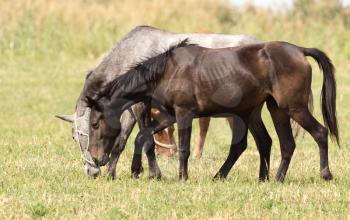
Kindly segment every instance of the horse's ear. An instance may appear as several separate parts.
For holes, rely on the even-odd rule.
[[[64,121],[71,123],[73,123],[75,119],[75,114],[71,114],[73,115],[56,115],[54,116]]]
[[[93,107],[98,111],[103,111],[103,106],[100,102],[95,100],[88,96],[86,96],[87,102],[88,100],[88,105],[89,107]]]

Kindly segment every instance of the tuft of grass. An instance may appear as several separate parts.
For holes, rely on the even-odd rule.
[[[43,217],[49,213],[52,209],[48,207],[41,203],[37,202],[38,203],[31,204],[27,206],[27,210],[28,214],[29,214],[34,218]]]
[[[128,215],[122,210],[119,208],[115,207],[113,208],[112,208],[108,211],[106,215],[106,219],[127,219],[131,217]]]

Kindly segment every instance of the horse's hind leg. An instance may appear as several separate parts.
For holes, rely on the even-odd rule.
[[[290,122],[290,118],[285,111],[279,108],[276,103],[272,98],[267,101],[267,106],[272,118],[275,128],[277,134],[280,142],[281,158],[281,162],[278,170],[276,176],[276,181],[283,182],[286,174],[293,154],[295,149],[295,143],[292,131]]]
[[[331,173],[329,168],[328,155],[328,133],[327,129],[323,126],[312,116],[307,107],[305,108],[300,108],[289,112],[289,113],[293,119],[299,123],[306,131],[308,131],[317,143],[319,147],[320,153],[320,165],[321,177],[326,180],[331,180],[333,177]]]
[[[232,133],[232,137],[231,144],[228,157],[220,169],[214,177],[214,179],[217,179],[226,178],[229,172],[234,164],[240,156],[245,150],[247,146],[247,133],[248,129],[246,123],[239,117],[234,115],[233,119],[234,123]]]
[[[272,141],[272,140],[268,133],[264,124],[261,118],[261,113],[259,110],[258,114],[256,114],[251,119],[248,127],[256,143],[259,152],[260,160],[259,179],[260,181],[264,181],[269,180],[270,157],[270,156]]]
[[[210,122],[210,117],[206,117],[204,118],[199,118],[199,125],[200,133],[197,139],[193,158],[198,159],[200,159],[202,155],[203,149],[203,148],[205,141],[208,129]]]
[[[257,145],[259,151],[260,159],[260,163],[259,180],[264,181],[269,179],[270,154],[272,142],[271,138],[269,135],[261,118],[260,111],[258,113],[253,115],[248,127]],[[233,136],[233,140],[231,146],[229,155],[227,159],[224,164],[214,178],[225,178],[236,161],[242,153],[243,153],[247,146],[247,134],[243,132],[247,132],[246,128],[245,124],[243,124],[241,119],[235,120],[233,118],[227,118],[232,132],[235,132],[235,136]],[[242,140],[237,142],[237,139]],[[244,129],[241,128],[245,127]]]
[[[187,180],[188,178],[188,161],[190,154],[190,146],[192,127],[193,116],[192,112],[191,112],[186,109],[179,107],[178,106],[175,110],[176,120],[178,126],[179,148],[179,180]]]
[[[134,152],[132,160],[131,169],[131,174],[133,178],[138,178],[141,173],[143,172],[142,161],[142,149],[143,145],[141,144],[136,144],[136,141],[134,147]],[[135,105],[131,108],[133,115],[132,115],[134,119],[138,122],[138,124],[140,131],[141,131],[144,126],[146,113],[145,115],[146,108],[145,105],[140,103]],[[126,112],[122,113],[125,114],[125,113]]]

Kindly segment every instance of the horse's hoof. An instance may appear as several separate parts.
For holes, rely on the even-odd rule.
[[[324,180],[329,181],[333,179],[333,176],[328,168],[324,169],[321,171],[321,176]]]
[[[155,179],[160,180],[161,178],[161,171],[158,169],[153,170],[155,171],[151,171],[150,169],[149,174],[149,179]]]
[[[225,180],[227,175],[226,173],[226,175],[219,171],[218,174],[217,172],[213,178],[213,181],[221,180]]]
[[[131,178],[135,179],[139,179],[140,177],[140,173],[133,172],[131,175]]]
[[[226,177],[221,175],[216,174],[212,179],[212,181],[225,181],[226,179]]]
[[[179,175],[179,181],[183,181],[184,182],[188,180],[188,176],[186,175]]]
[[[193,160],[194,159],[198,160],[201,159],[202,155],[201,153],[197,153],[195,152],[193,156]]]
[[[131,172],[132,174],[132,178],[137,179],[139,178],[140,174],[142,174],[144,170],[142,166],[137,168],[132,168]]]
[[[149,175],[149,179],[152,179],[161,180],[161,174],[155,174],[157,175],[151,174]]]
[[[268,182],[269,181],[269,177],[267,176],[263,177],[259,177],[259,182],[264,183],[264,182]]]

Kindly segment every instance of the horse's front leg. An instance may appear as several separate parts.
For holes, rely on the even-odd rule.
[[[126,111],[122,114],[121,121],[121,132],[119,136],[117,138],[112,149],[111,154],[110,160],[108,164],[108,176],[112,178],[113,179],[115,178],[116,168],[117,163],[119,158],[121,154],[125,148],[126,143],[134,127],[136,122],[136,118],[134,118],[130,111],[132,110],[128,111]]]
[[[141,143],[137,142],[137,136],[135,140],[134,148],[134,152],[132,160],[131,169],[131,173],[133,178],[139,178],[139,175],[143,172],[142,161],[142,155],[143,143]],[[141,131],[137,134],[139,135],[142,130],[148,126],[147,121],[149,116],[146,114],[148,114],[147,110],[149,110],[144,103],[140,103],[133,106],[132,107],[132,115],[137,122],[140,130]]]
[[[155,149],[155,145],[153,137],[153,128],[143,128],[138,134],[135,140],[135,149],[140,149],[144,148],[148,160],[149,168],[149,177],[151,178],[155,178],[160,179],[161,177],[161,172],[158,165],[156,160]]]
[[[176,121],[178,126],[179,146],[179,179],[182,180],[187,180],[188,178],[188,161],[190,154],[190,143],[192,127],[193,114],[187,110],[180,108],[176,108],[175,111],[176,117]]]
[[[160,109],[160,116],[158,120],[151,120],[150,105],[145,104],[142,109],[141,107],[138,112],[142,112],[140,115],[139,125],[140,127],[140,131],[135,140],[135,149],[133,161],[132,171],[133,177],[138,177],[139,173],[136,169],[141,166],[141,157],[142,149],[144,149],[148,160],[149,168],[149,177],[152,178],[157,178],[157,179],[161,178],[161,172],[158,165],[156,160],[155,149],[155,145],[153,136],[154,132],[156,132],[165,128],[174,123],[174,119],[171,118],[167,113]]]
[[[158,165],[156,160],[155,149],[155,143],[153,137],[154,133],[172,125],[175,121],[173,117],[169,117],[168,115],[163,115],[166,116],[159,121],[154,120],[150,125],[151,126],[144,127],[141,129],[135,140],[135,150],[137,149],[138,150],[134,152],[142,151],[142,147],[145,151],[146,155],[148,159],[149,167],[149,177],[152,178],[157,178],[157,179],[161,178],[161,172]],[[137,163],[139,161],[133,161],[133,163]],[[139,176],[135,176],[133,177],[137,177]],[[141,155],[141,152],[140,154],[137,155]],[[133,154],[136,155],[138,154]]]

